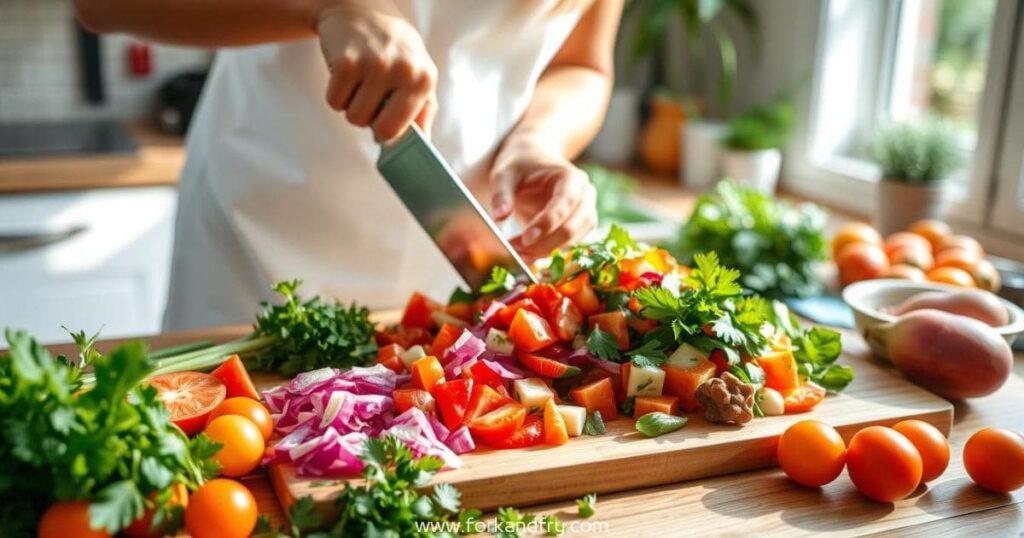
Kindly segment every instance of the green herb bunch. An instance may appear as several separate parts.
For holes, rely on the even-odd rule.
[[[740,281],[743,286],[761,295],[774,298],[815,295],[821,291],[821,285],[816,275],[816,266],[827,257],[827,242],[823,233],[828,219],[828,212],[813,204],[807,203],[796,205],[761,193],[749,187],[730,181],[721,181],[712,192],[701,195],[688,221],[681,227],[677,240],[668,247],[683,263],[691,263],[697,252],[717,252],[722,264],[738,269],[742,274]]]
[[[104,356],[94,351],[85,335],[74,335],[82,346],[81,357],[93,367],[96,379],[90,391],[81,392],[81,370],[61,358],[55,359],[27,333],[8,330],[5,335],[11,350],[0,358],[0,459],[6,463],[0,469],[0,527],[6,536],[31,536],[44,510],[54,501],[89,500],[91,525],[115,533],[142,515],[147,506],[157,508],[154,524],[170,523],[172,528],[180,519],[181,509],[168,507],[172,484],[181,483],[193,489],[220,470],[218,464],[210,458],[221,448],[202,434],[190,441],[179,428],[170,423],[168,413],[153,388],[138,385],[154,368],[142,343],[127,343]]]
[[[621,172],[615,171],[599,165],[591,164],[582,167],[595,188],[597,195],[596,205],[599,224],[610,223],[644,223],[657,221],[650,214],[636,208],[629,203],[632,194],[636,191],[637,183],[634,178]]]
[[[962,157],[956,146],[956,138],[953,129],[939,120],[930,119],[925,121],[897,123],[882,130],[876,137],[872,150],[873,157],[883,169],[883,180],[908,183],[929,183],[945,179],[955,169],[962,163]]]
[[[795,114],[795,109],[791,98],[783,96],[769,103],[757,106],[735,116],[729,123],[729,129],[723,141],[724,145],[737,150],[752,151],[767,149],[782,148],[787,144],[792,134]]]

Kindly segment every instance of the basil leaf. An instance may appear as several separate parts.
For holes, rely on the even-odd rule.
[[[636,422],[636,430],[648,437],[655,437],[678,430],[685,426],[689,419],[685,417],[674,416],[659,412],[652,412],[642,416]]]

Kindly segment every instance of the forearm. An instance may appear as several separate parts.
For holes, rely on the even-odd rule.
[[[315,36],[316,17],[325,0],[75,0],[79,18],[87,28],[100,33],[117,32],[129,33],[165,43],[203,47],[242,46],[268,42],[292,40]]]
[[[612,86],[612,74],[584,66],[563,65],[549,68],[539,80],[531,101],[521,120],[506,138],[503,147],[514,147],[521,144],[538,145],[571,160],[580,154],[595,136],[603,121]]]

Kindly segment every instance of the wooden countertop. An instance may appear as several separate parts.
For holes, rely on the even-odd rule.
[[[910,497],[891,505],[868,501],[857,492],[845,474],[820,490],[800,487],[789,481],[779,469],[768,469],[599,496],[596,515],[585,522],[599,524],[565,536],[677,536],[684,527],[686,535],[758,534],[791,536],[811,534],[929,536],[937,534],[959,534],[970,531],[980,535],[1018,536],[1024,533],[1024,489],[1008,495],[992,494],[973,485],[960,462],[963,446],[971,434],[986,426],[998,426],[1024,432],[1024,353],[1017,352],[1014,373],[1002,389],[989,397],[955,403],[955,420],[949,439],[952,446],[952,460],[945,474]],[[223,341],[248,334],[250,326],[235,326],[156,336],[148,339],[155,348],[201,340]],[[264,470],[243,479],[257,499],[261,513],[269,515],[276,525],[283,522],[283,513]],[[576,520],[575,503],[571,500],[535,507],[517,507],[535,513],[556,514],[570,524]],[[844,348],[858,354],[866,349],[858,337],[844,332]],[[108,350],[116,341],[99,344],[100,350]],[[604,528],[607,534],[594,531]]]
[[[136,125],[129,128],[140,147],[137,153],[130,155],[79,155],[0,159],[0,194],[16,194],[86,189],[175,185],[185,160],[185,150],[182,138],[157,133],[154,129]]]

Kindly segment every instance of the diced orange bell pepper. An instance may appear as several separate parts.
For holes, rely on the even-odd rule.
[[[701,360],[694,367],[685,369],[665,364],[661,368],[665,371],[666,375],[663,387],[663,394],[677,397],[679,401],[679,406],[689,412],[695,411],[701,407],[696,398],[696,390],[704,382],[714,377],[716,370],[715,364],[708,360]]]
[[[559,446],[567,443],[569,438],[567,427],[564,420],[559,412],[553,399],[548,399],[545,404],[543,415],[545,444],[555,446]]]
[[[799,375],[795,359],[790,349],[766,354],[756,359],[757,364],[765,371],[765,386],[774,389],[779,392],[785,397],[794,392],[800,385]]]
[[[413,386],[427,391],[431,391],[435,385],[445,382],[445,378],[444,369],[436,357],[432,356],[426,356],[414,361],[411,365],[411,371]]]
[[[544,283],[539,283],[528,286],[525,292],[526,297],[530,299],[540,308],[542,315],[549,318],[554,315],[563,298],[562,293],[557,290],[552,284]]]
[[[645,260],[653,267],[655,271],[664,274],[674,271],[678,266],[678,262],[667,250],[660,248],[651,248],[644,255]]]
[[[526,309],[520,309],[516,313],[509,328],[509,337],[517,350],[531,352],[539,350],[556,343],[558,339],[550,325],[543,317]]]
[[[615,337],[619,349],[624,350],[629,349],[630,344],[627,321],[624,312],[620,311],[590,315],[589,319],[590,329],[598,328],[603,331],[612,333]]]
[[[473,303],[469,302],[461,302],[457,303],[452,303],[444,307],[444,311],[448,314],[454,317],[470,323],[473,321]]]
[[[659,412],[674,416],[678,413],[678,398],[674,396],[663,396],[637,396],[634,401],[634,417],[639,418],[646,414],[653,412]]]
[[[454,344],[462,333],[464,329],[445,323],[441,327],[438,333],[434,338],[432,343],[428,351],[433,355],[443,361],[446,359],[445,352],[452,344]]]
[[[605,378],[576,388],[570,391],[570,396],[575,403],[587,409],[588,414],[599,410],[604,421],[613,420],[619,416],[618,415],[613,387],[610,378]]]
[[[558,291],[572,299],[580,311],[585,317],[601,311],[601,305],[592,287],[589,273],[583,272],[571,280],[562,284],[558,287]]]

